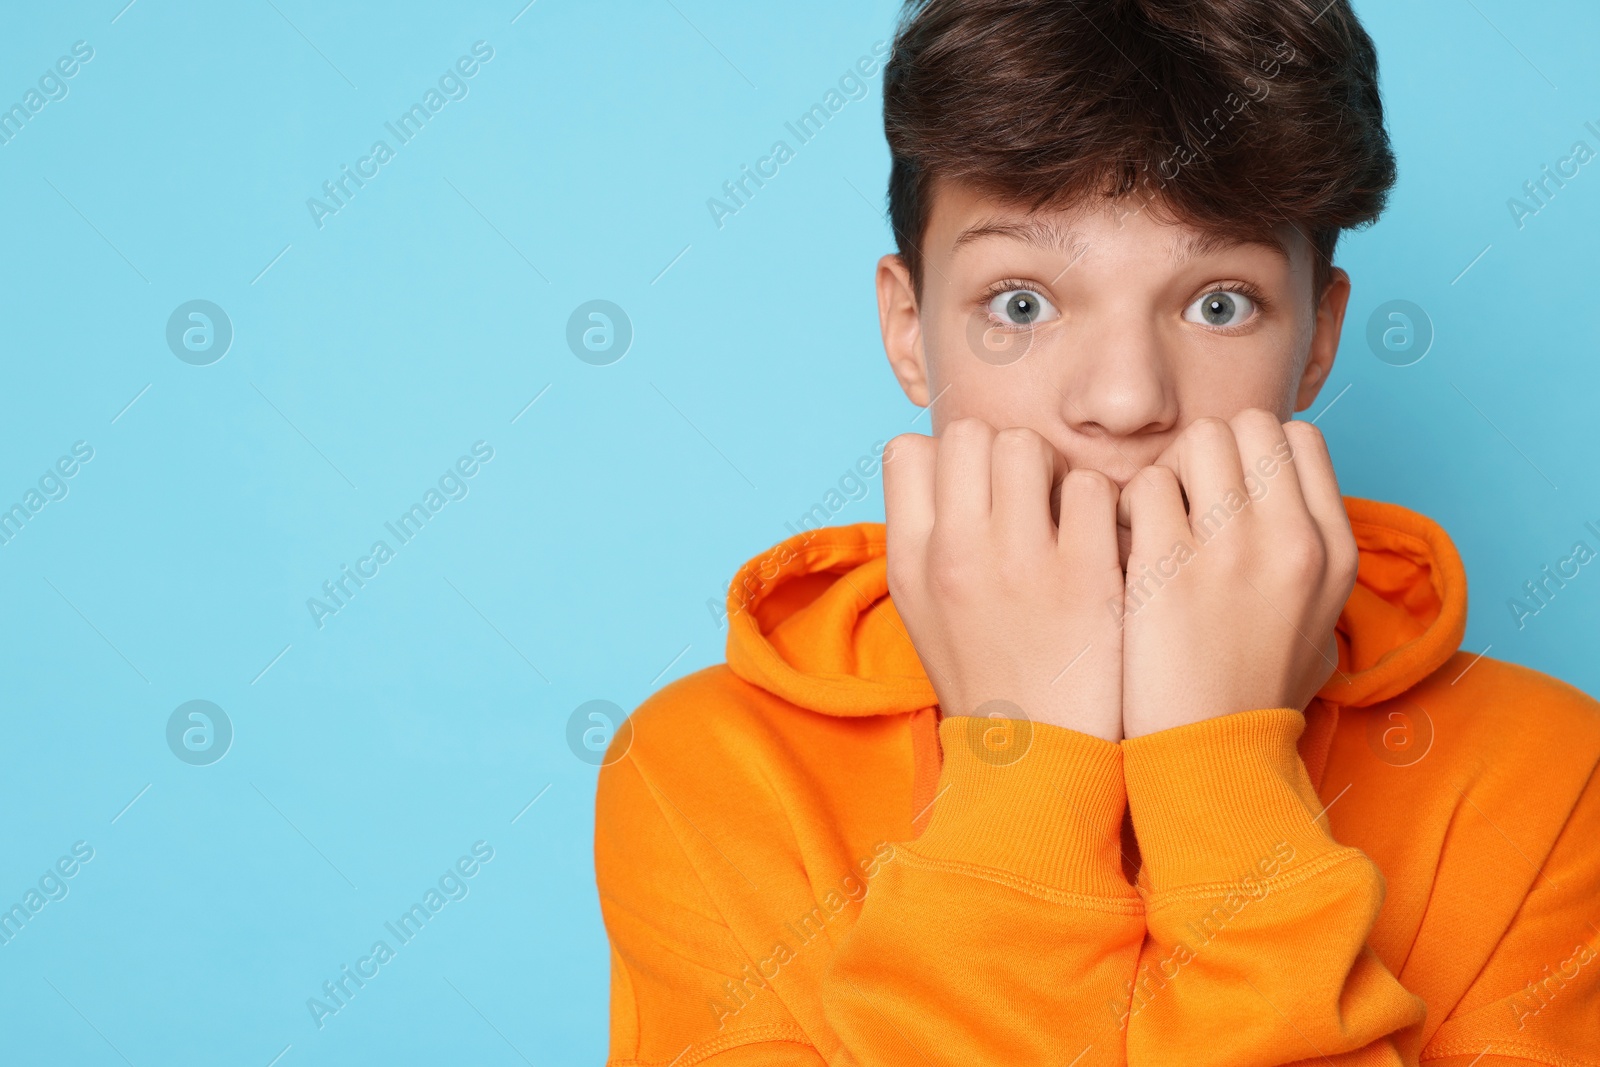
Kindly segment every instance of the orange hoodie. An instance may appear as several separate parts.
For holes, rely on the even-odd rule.
[[[887,592],[884,525],[870,522],[797,534],[744,565],[730,590],[727,661],[669,684],[638,707],[599,776],[595,851],[599,896],[612,947],[612,1065],[1182,1065],[1600,1065],[1600,788],[1591,781],[1600,749],[1600,705],[1572,687],[1532,670],[1458,651],[1467,613],[1464,570],[1450,538],[1431,520],[1394,504],[1344,499],[1361,554],[1358,582],[1338,622],[1339,669],[1306,711],[1263,707],[1114,744],[1061,727],[939,715],[935,696]]]

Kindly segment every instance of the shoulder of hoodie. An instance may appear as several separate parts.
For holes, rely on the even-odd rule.
[[[870,737],[889,742],[892,751],[904,753],[906,770],[910,769],[910,746],[904,741],[909,719],[907,715],[837,716],[800,708],[739,677],[724,663],[717,663],[679,678],[651,694],[629,715],[626,735],[619,729],[600,774],[602,790],[610,771],[629,761],[654,783],[681,783],[688,791],[720,794],[724,802],[736,796],[741,803],[760,803],[763,796],[775,808],[783,806],[782,794],[796,778],[870,776],[882,772],[876,756],[885,749],[865,743]],[[615,749],[626,743],[625,757]]]
[[[813,753],[835,765],[849,758],[848,745],[858,744],[861,735],[906,729],[906,715],[832,715],[801,708],[736,675],[727,664],[712,664],[656,689],[628,717],[630,728],[629,755],[650,768],[684,768],[700,775],[715,766],[719,774],[764,761],[804,760]],[[793,747],[801,733],[805,738],[802,751]]]
[[[1452,747],[1469,763],[1492,764],[1513,774],[1546,776],[1557,765],[1565,768],[1580,792],[1600,762],[1600,701],[1561,679],[1529,667],[1460,650],[1433,673],[1391,702],[1383,702],[1374,708],[1405,707],[1408,703],[1427,711],[1434,732],[1451,731],[1461,743]]]

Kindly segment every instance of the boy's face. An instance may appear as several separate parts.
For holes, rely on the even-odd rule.
[[[1349,294],[1349,278],[1338,268],[1320,299],[1312,296],[1313,247],[1302,234],[1284,227],[1285,252],[1262,244],[1186,249],[1204,234],[1192,227],[1159,221],[1136,200],[1034,214],[957,183],[940,181],[923,241],[924,277],[920,308],[900,256],[883,256],[877,274],[880,318],[888,359],[909,400],[932,409],[933,434],[960,417],[976,416],[996,427],[1029,427],[1049,441],[1056,451],[1056,482],[1072,467],[1094,467],[1123,487],[1141,467],[1152,464],[1187,424],[1206,415],[1227,419],[1247,408],[1265,408],[1283,421],[1311,405],[1329,375]],[[1058,248],[1049,232],[1074,235]],[[993,230],[1029,226],[1032,234]]]

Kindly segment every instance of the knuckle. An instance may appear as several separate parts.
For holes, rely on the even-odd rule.
[[[1280,421],[1275,414],[1261,407],[1247,407],[1236,413],[1232,422],[1235,427],[1253,430],[1272,429],[1281,425]]]
[[[1119,490],[1115,482],[1101,471],[1078,469],[1069,471],[1062,483],[1060,492],[1062,517],[1072,514],[1106,514],[1115,510],[1119,497]]]
[[[1117,490],[1114,481],[1103,472],[1092,468],[1080,467],[1069,471],[1063,480],[1062,494],[1071,493],[1075,499],[1092,500],[1114,498]]]
[[[953,597],[963,592],[969,579],[970,571],[961,552],[946,539],[937,539],[929,548],[924,565],[926,582],[930,591],[937,597]]]
[[[891,571],[888,587],[889,598],[898,606],[903,618],[914,613],[916,605],[922,602],[922,587],[902,576],[898,577]]]
[[[1319,427],[1307,421],[1294,420],[1284,426],[1284,434],[1290,445],[1291,453],[1303,448],[1313,455],[1326,455],[1328,451],[1326,439]]]
[[[993,446],[995,454],[1010,462],[1022,462],[1032,458],[1045,455],[1047,446],[1044,438],[1035,431],[1024,427],[1010,427],[999,430],[995,433]]]
[[[996,430],[996,443],[1004,442],[1014,447],[1018,445],[1026,445],[1031,447],[1044,439],[1030,427],[1012,426]]]
[[[1176,485],[1176,479],[1168,468],[1156,466],[1142,468],[1121,490],[1121,496],[1127,500],[1130,507],[1138,508],[1170,491]]]
[[[954,420],[945,427],[944,432],[945,436],[958,441],[975,441],[991,439],[994,432],[992,427],[981,419],[974,416],[965,416]]]
[[[1184,433],[1192,440],[1198,442],[1210,442],[1220,439],[1223,435],[1232,436],[1232,425],[1218,416],[1204,415],[1195,419],[1185,428]]]
[[[1294,419],[1284,424],[1284,434],[1302,435],[1307,441],[1324,441],[1324,435],[1319,426],[1308,420]]]
[[[912,432],[905,432],[897,435],[888,442],[882,455],[883,465],[886,472],[914,462],[926,454],[927,447],[932,444],[931,438]],[[885,477],[893,477],[887,473]]]
[[[1163,464],[1144,467],[1130,484],[1130,488],[1138,487],[1136,491],[1143,493],[1171,491],[1179,486],[1178,475],[1174,469]]]
[[[1328,568],[1341,583],[1353,583],[1359,570],[1360,556],[1358,547],[1349,531],[1344,529],[1335,539],[1334,543],[1328,547]]]
[[[1335,572],[1338,583],[1347,597],[1358,578],[1359,568],[1359,558],[1356,553],[1352,552],[1346,556],[1342,556],[1337,563]]]
[[[1290,574],[1297,578],[1308,577],[1323,574],[1328,564],[1328,555],[1321,538],[1312,532],[1302,530],[1291,533],[1287,532],[1278,538],[1273,553]]]
[[[961,596],[965,589],[965,575],[961,568],[952,561],[942,560],[928,564],[927,583],[929,591],[936,601],[953,601]]]
[[[885,448],[884,459],[891,459],[912,452],[920,447],[920,443],[928,439],[923,435],[913,432],[904,432],[892,437]]]

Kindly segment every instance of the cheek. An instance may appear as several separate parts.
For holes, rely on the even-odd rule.
[[[998,366],[987,364],[969,352],[959,337],[929,361],[934,433],[941,433],[946,425],[963,417],[977,417],[997,429],[1008,427],[1030,427],[1050,439],[1062,419],[1057,408],[1060,396],[1059,386],[1049,381],[1049,364],[1043,353],[1035,353],[1010,365]]]
[[[934,427],[936,432],[952,421],[969,415],[989,419],[993,414],[993,394],[1000,384],[974,356],[967,347],[963,320],[954,314],[943,313],[922,319],[922,339]]]
[[[939,317],[924,312],[919,318],[920,338],[930,379],[946,379],[955,368],[949,343],[950,329]]]
[[[1278,371],[1277,387],[1271,398],[1274,404],[1263,403],[1261,406],[1278,411],[1282,421],[1287,421],[1296,408],[1301,382],[1309,360],[1312,332],[1307,330],[1298,332],[1296,337],[1279,357],[1275,365]]]
[[[1304,360],[1304,349],[1288,327],[1225,341],[1212,349],[1180,359],[1184,369],[1178,380],[1179,407],[1192,418],[1209,414],[1227,419],[1247,408],[1258,408],[1277,413],[1281,420],[1288,420]]]

